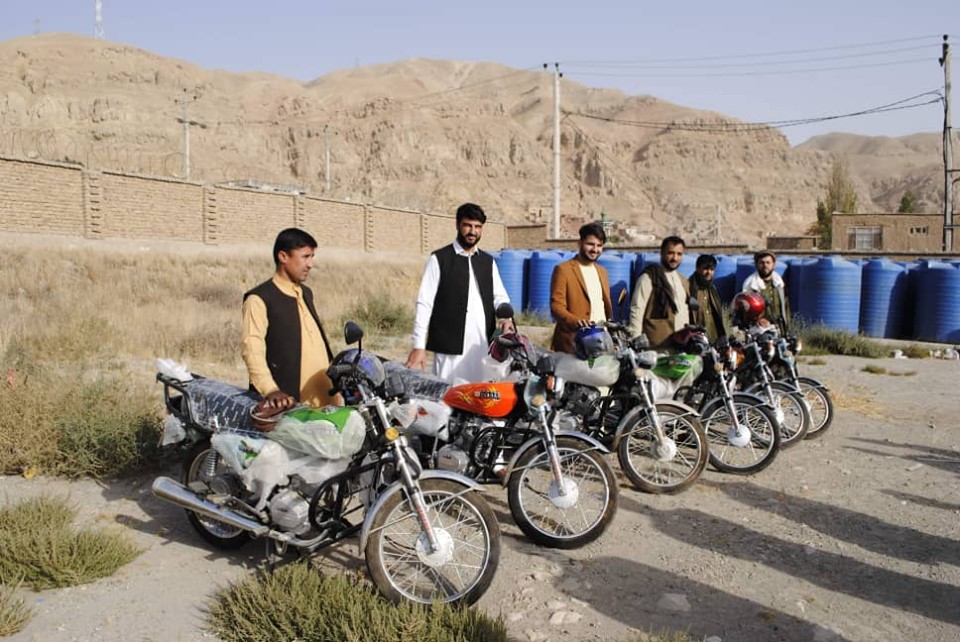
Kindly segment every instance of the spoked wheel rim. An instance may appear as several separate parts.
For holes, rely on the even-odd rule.
[[[624,436],[630,468],[646,482],[662,488],[678,487],[692,477],[697,477],[702,469],[701,454],[706,446],[694,426],[682,416],[667,414],[661,411],[659,415],[665,436],[673,442],[675,449],[673,456],[665,460],[660,455],[656,436],[653,428],[648,419],[644,418],[632,431]]]
[[[525,515],[530,526],[545,535],[559,539],[573,539],[581,536],[599,525],[603,519],[610,501],[611,489],[604,471],[599,464],[576,447],[558,445],[558,451],[565,490],[574,488],[577,495],[575,502],[561,502],[555,496],[558,488],[552,471],[547,453],[541,450],[529,462],[523,470],[516,472],[520,476],[519,510]]]
[[[776,410],[777,417],[780,423],[781,446],[792,445],[799,442],[807,433],[811,421],[809,410],[804,408],[805,401],[802,396],[791,391],[781,390],[774,388],[772,392],[773,396],[772,404]]]
[[[226,540],[245,534],[244,530],[211,518],[205,515],[188,510],[188,514],[192,516],[194,522],[215,537]],[[184,485],[194,490],[211,491],[202,474],[210,447],[193,457],[183,479]],[[216,474],[219,475],[228,470],[228,466],[218,456],[216,467]]]
[[[490,563],[492,534],[479,510],[470,502],[450,490],[440,488],[424,489],[424,498],[430,523],[434,528],[440,550],[432,552],[408,501],[404,499],[387,513],[383,521],[385,525],[379,535],[377,550],[385,577],[392,588],[406,599],[422,603],[459,601],[479,583]]]
[[[750,438],[746,445],[739,447],[731,445],[728,438],[728,433],[733,423],[726,408],[722,406],[702,420],[708,439],[711,457],[716,459],[729,468],[746,470],[759,465],[769,458],[778,445],[774,435],[776,428],[775,421],[758,406],[734,401],[739,421],[750,430]]]

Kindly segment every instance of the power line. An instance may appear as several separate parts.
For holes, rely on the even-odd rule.
[[[775,127],[779,128],[811,124],[839,119],[920,107],[942,101],[944,96],[938,91],[929,91],[883,105],[848,113],[784,120],[775,120],[743,123],[725,122],[706,123],[666,121],[642,121],[621,119],[577,112],[564,112],[569,116],[576,116],[584,118],[643,128],[701,132],[713,132],[722,133],[760,131]],[[929,96],[934,96],[929,100],[918,103],[911,102]]]
[[[702,78],[758,76],[800,74],[805,73],[816,73],[826,71],[839,71],[905,65],[930,62],[930,58],[916,58],[906,60],[854,65],[847,65],[828,67],[819,67],[803,69],[795,69],[748,72],[672,73],[627,73],[605,72],[572,72],[577,76],[608,76],[646,78]]]
[[[690,62],[737,59],[760,57],[768,57],[853,49],[921,41],[936,38],[939,45],[941,34],[929,35],[865,43],[816,48],[788,50],[769,52],[727,55],[679,58],[644,59],[632,61],[613,61],[609,60],[589,61],[560,61],[564,66],[588,63],[616,63],[620,62],[647,63],[665,63]]]
[[[675,69],[718,69],[734,67],[752,67],[789,65],[813,62],[824,62],[857,58],[863,58],[930,49],[929,45],[917,46],[883,50],[874,52],[865,52],[835,56],[804,58],[789,60],[774,60],[755,62],[744,62],[694,65],[683,64],[649,63],[576,63],[571,66],[577,67],[587,67],[627,69],[654,69],[658,70]]]

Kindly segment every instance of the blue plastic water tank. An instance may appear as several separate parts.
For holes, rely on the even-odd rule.
[[[610,291],[613,310],[614,320],[621,320],[626,319],[629,310],[631,283],[632,256],[625,257],[615,252],[603,252],[598,261],[608,272],[610,283]],[[621,292],[626,292],[626,297],[621,305],[617,307],[617,301]]]
[[[528,289],[529,295],[527,309],[535,313],[551,318],[550,307],[550,286],[552,274],[554,267],[566,259],[558,252],[550,251],[534,251],[530,258],[529,267]]]
[[[737,265],[736,259],[731,256],[725,255],[715,255],[717,262],[717,266],[714,275],[714,281],[722,302],[725,304],[729,303],[735,295],[737,291],[736,277]]]
[[[902,338],[904,313],[906,309],[906,299],[908,292],[908,276],[904,266],[888,259],[871,259],[862,264],[862,281],[860,323],[860,330],[865,336],[885,338]]]
[[[800,301],[801,315],[811,323],[823,325],[857,334],[859,327],[861,291],[861,266],[837,256],[826,256],[812,261],[803,267],[802,287],[803,293]]]
[[[921,260],[916,270],[916,297],[914,325],[914,337],[921,340],[949,343],[960,343],[960,269],[946,262]]]
[[[683,276],[689,279],[695,271],[695,267],[696,261],[700,254],[698,253],[685,253],[682,258],[680,266],[678,268],[678,272]]]
[[[504,249],[496,258],[497,266],[506,291],[515,310],[519,311],[525,309],[528,296],[526,285],[526,276],[529,270],[529,263],[531,252],[523,250]]]

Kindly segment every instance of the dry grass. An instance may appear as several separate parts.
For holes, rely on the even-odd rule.
[[[32,617],[32,611],[18,595],[20,583],[10,586],[0,585],[0,637],[10,636],[22,630]]]
[[[49,238],[26,239],[0,236],[0,475],[32,470],[71,475],[107,475],[138,468],[152,455],[162,410],[160,389],[154,381],[153,359],[164,356],[186,363],[193,371],[244,386],[247,374],[239,354],[241,294],[271,276],[273,269],[269,246],[230,248],[190,247],[188,251],[172,245],[161,252],[131,248],[132,242],[118,243]],[[379,257],[342,254],[321,250],[308,282],[336,353],[342,346],[341,321],[350,316],[366,326],[368,348],[384,348],[394,359],[408,352],[414,303],[423,265],[422,257]]]

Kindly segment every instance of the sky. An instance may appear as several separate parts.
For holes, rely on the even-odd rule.
[[[495,62],[524,70],[558,62],[565,78],[593,87],[616,88],[633,95],[649,95],[688,107],[711,110],[749,122],[796,121],[858,112],[889,105],[896,110],[781,128],[793,145],[829,131],[890,136],[942,131],[943,103],[928,92],[943,92],[944,74],[939,61],[943,34],[950,34],[952,70],[960,69],[960,0],[808,0],[804,2],[748,1],[541,0],[486,0],[482,2],[377,0],[330,3],[322,0],[102,0],[104,38],[209,68],[239,72],[261,71],[308,81],[338,69],[418,58]],[[0,0],[0,41],[40,33],[65,32],[93,36],[96,0]]]

